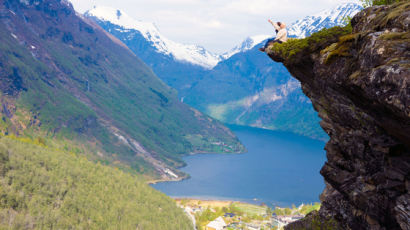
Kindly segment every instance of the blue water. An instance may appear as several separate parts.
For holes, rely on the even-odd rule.
[[[186,197],[206,199],[233,200],[257,203],[264,203],[271,206],[289,206],[293,204],[309,203],[319,201],[319,196],[324,188],[324,181],[319,172],[325,161],[324,142],[315,140],[289,133],[279,132],[246,127],[231,126],[232,131],[236,134],[249,151],[244,154],[231,154],[227,155],[215,154],[202,154],[185,157],[187,166],[180,170],[190,174],[191,178],[183,181],[175,182],[164,182],[151,186],[173,197]]]

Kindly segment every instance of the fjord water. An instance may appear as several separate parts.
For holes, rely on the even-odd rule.
[[[181,170],[191,175],[190,179],[177,182],[164,182],[153,185],[154,188],[174,197],[227,200],[232,200],[256,203],[264,203],[271,206],[289,206],[293,204],[309,203],[319,201],[319,196],[324,188],[324,181],[319,172],[325,161],[324,142],[315,140],[289,133],[272,131],[248,127],[230,126],[232,130],[239,138],[249,151],[244,154],[201,154],[185,157],[187,165]]]

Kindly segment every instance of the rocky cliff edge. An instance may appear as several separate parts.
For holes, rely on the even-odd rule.
[[[409,29],[410,21],[410,1],[404,1],[388,6],[378,6],[365,9],[351,20],[351,27],[337,27],[319,32],[306,39],[292,40],[283,44],[276,44],[268,49],[267,53],[274,61],[283,62],[293,76],[301,82],[304,93],[311,99],[314,107],[322,118],[321,125],[331,138],[326,145],[327,161],[321,170],[327,186],[321,196],[322,206],[319,212],[309,215],[305,220],[289,225],[286,229],[326,229],[330,228],[341,229],[410,229],[410,196],[409,192],[410,160],[410,37]]]

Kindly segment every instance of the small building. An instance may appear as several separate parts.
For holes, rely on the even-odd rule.
[[[304,215],[295,215],[293,216],[292,217],[292,221],[296,221],[300,220],[304,218]]]
[[[227,227],[229,228],[238,229],[239,227],[238,228],[239,224],[238,222],[236,222],[229,224]]]
[[[192,208],[192,212],[194,213],[201,212],[203,211],[199,208]]]
[[[222,230],[228,225],[225,222],[222,217],[219,217],[209,223],[206,227],[205,230]]]
[[[283,215],[276,216],[272,215],[272,224],[275,226],[281,227],[285,226],[290,223],[294,222],[303,218],[305,217],[302,215]]]
[[[255,225],[251,224],[248,224],[246,225],[249,230],[260,230],[261,229],[260,226]]]

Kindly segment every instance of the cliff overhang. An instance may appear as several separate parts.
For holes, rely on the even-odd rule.
[[[294,77],[300,81],[304,92],[309,98],[322,119],[321,125],[331,138],[325,148],[327,152],[327,161],[321,171],[326,183],[326,188],[321,196],[322,208],[318,214],[322,219],[335,220],[338,224],[331,223],[335,228],[346,229],[410,229],[410,196],[409,192],[410,164],[410,52],[410,2],[405,1],[388,6],[368,7],[353,18],[350,26],[325,29],[305,39],[292,39],[285,43],[273,45],[267,49],[267,53],[274,61],[283,63]],[[290,230],[300,228],[303,224],[299,223],[288,227]]]

